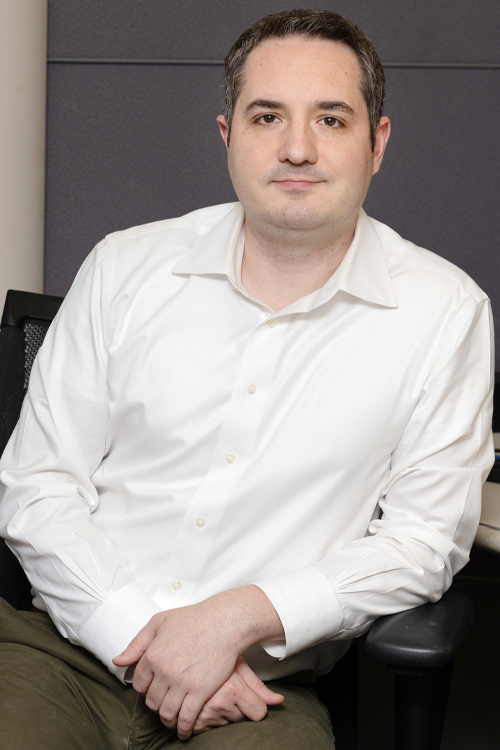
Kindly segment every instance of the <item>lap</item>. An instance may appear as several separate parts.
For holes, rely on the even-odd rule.
[[[48,615],[16,611],[0,598],[0,722],[2,742],[11,750],[28,750],[46,748],[52,750],[112,750],[125,747],[138,695],[131,689],[123,685],[92,655],[84,649],[73,645],[59,634]]]
[[[84,700],[80,699],[78,689],[67,670],[55,667],[52,659],[34,649],[22,645],[0,644],[0,721],[2,741],[9,750],[30,750],[36,748],[87,750],[92,746],[96,750],[107,750],[107,746]]]
[[[306,750],[333,750],[334,744],[327,711],[317,699],[312,688],[300,679],[289,678],[268,683],[272,689],[285,695],[285,704],[270,708],[263,722],[246,721],[214,729],[181,742],[174,731],[163,726],[158,717],[145,706],[143,697],[136,694],[132,687],[123,685],[90,652],[71,644],[59,634],[47,615],[15,611],[5,602],[0,599],[0,721],[2,742],[11,750],[31,750],[45,748],[52,750],[116,750],[125,746],[133,750],[179,750],[183,748],[193,750]]]
[[[214,729],[193,737],[186,742],[177,741],[169,746],[169,750],[180,750],[185,747],[191,750],[312,750],[334,750],[334,740],[327,711],[311,690],[299,686],[276,681],[266,683],[271,689],[284,695],[285,701],[282,705],[269,708],[267,716],[260,722],[245,721]],[[161,750],[155,747],[150,750]]]

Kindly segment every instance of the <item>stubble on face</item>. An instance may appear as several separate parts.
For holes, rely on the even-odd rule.
[[[237,194],[246,212],[247,222],[259,240],[290,247],[344,240],[353,233],[355,222],[369,185],[373,169],[373,159],[367,109],[361,92],[359,62],[348,46],[326,40],[291,36],[285,39],[267,39],[251,52],[247,61],[243,89],[236,104],[228,153],[229,171]],[[269,123],[257,122],[264,112],[268,114]],[[325,126],[329,118],[334,118],[338,127]],[[338,103],[337,109],[320,105]],[[265,107],[266,103],[280,106]]]

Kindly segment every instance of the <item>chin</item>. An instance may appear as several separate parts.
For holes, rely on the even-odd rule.
[[[268,222],[278,228],[285,230],[310,230],[331,222],[331,216],[322,213],[310,207],[287,206],[283,208],[274,210],[268,213]]]

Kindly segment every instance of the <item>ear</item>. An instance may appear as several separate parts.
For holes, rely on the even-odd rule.
[[[218,123],[220,131],[221,136],[226,146],[226,150],[228,147],[228,126],[224,115],[219,115],[216,119]]]
[[[378,172],[382,163],[387,143],[388,142],[391,130],[391,124],[388,117],[382,117],[379,122],[376,130],[375,139],[375,145],[373,151],[373,168],[372,175]]]

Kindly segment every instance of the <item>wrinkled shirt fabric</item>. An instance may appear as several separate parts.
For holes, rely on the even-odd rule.
[[[35,606],[49,613],[62,635],[90,650],[122,680],[125,671],[111,662],[156,612],[195,603],[228,588],[255,583],[267,594],[284,624],[285,640],[256,644],[245,656],[262,679],[277,678],[306,668],[325,673],[376,617],[438,600],[467,560],[479,519],[482,485],[494,460],[491,426],[493,375],[492,323],[489,299],[466,274],[442,258],[407,241],[360,211],[352,244],[337,271],[323,287],[276,313],[242,288],[240,271],[244,244],[244,213],[240,204],[227,204],[109,235],[87,258],[49,331],[33,367],[21,417],[1,460],[0,532],[20,560],[33,586]]]

